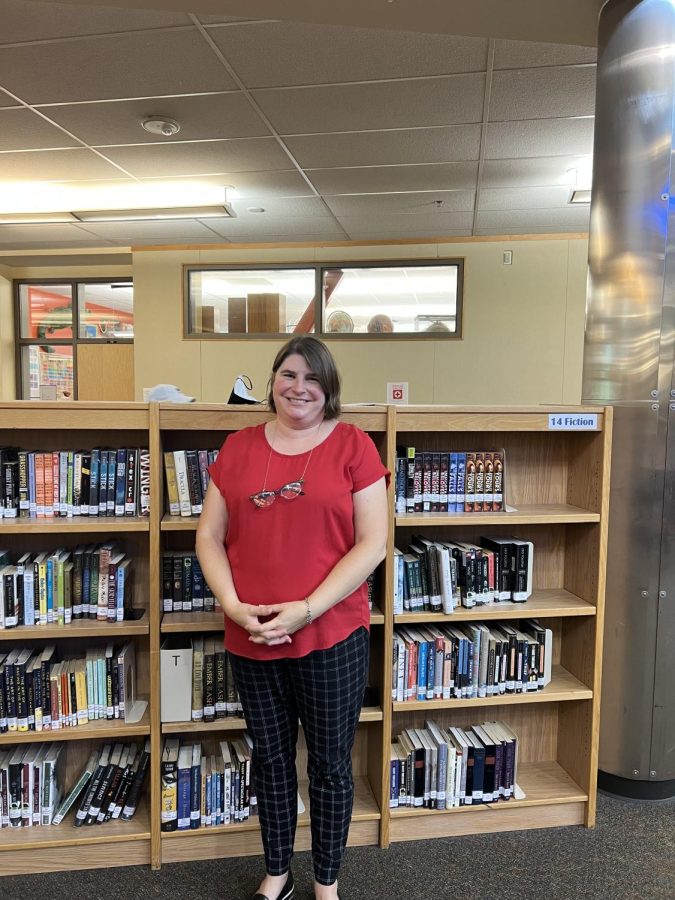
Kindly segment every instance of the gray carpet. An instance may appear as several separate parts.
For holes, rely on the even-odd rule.
[[[457,898],[463,900],[580,900],[587,897],[597,900],[675,900],[675,801],[647,804],[599,795],[596,829],[573,827],[394,844],[386,852],[373,848],[349,849],[340,879],[341,900],[406,900],[410,898]],[[157,874],[144,867],[0,878],[0,897],[10,900],[51,900],[55,897],[67,900],[95,900],[99,898],[183,900],[188,897],[218,900],[249,900],[259,881],[262,863],[260,857],[167,865]],[[297,900],[311,899],[311,861],[309,853],[300,853],[293,859]]]

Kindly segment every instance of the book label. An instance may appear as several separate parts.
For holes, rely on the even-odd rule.
[[[597,414],[559,414],[557,413],[548,415],[548,430],[583,431],[588,430],[593,431],[598,429],[598,418]]]

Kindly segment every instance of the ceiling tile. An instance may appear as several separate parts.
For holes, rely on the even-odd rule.
[[[452,162],[478,159],[480,144],[481,125],[464,125],[435,128],[325,135],[312,135],[288,138],[285,142],[298,162],[305,168],[315,168],[420,163]]]
[[[527,234],[540,234],[542,235],[556,233],[583,233],[588,230],[586,226],[582,227],[575,225],[558,224],[553,227],[548,225],[544,226],[510,227],[507,232],[503,227],[491,228],[476,228],[474,234],[479,236],[503,235],[508,234],[512,235]]]
[[[124,174],[91,150],[85,149],[73,149],[71,150],[51,150],[28,152],[8,152],[0,155],[0,180],[60,181],[65,180],[96,180],[124,178]]]
[[[570,195],[570,188],[566,186],[553,186],[549,187],[539,187],[492,189],[483,188],[480,193],[479,210],[538,209],[551,209],[557,207],[567,207]]]
[[[0,110],[0,150],[28,150],[79,146],[76,141],[69,137],[60,129],[51,124],[31,110],[24,108]],[[3,165],[0,159],[0,172]]]
[[[221,219],[209,219],[209,227],[226,237],[236,241],[267,240],[267,236],[274,234],[285,234],[289,240],[296,240],[298,235],[313,235],[312,240],[329,239],[338,240],[344,238],[344,234],[335,220],[330,217],[301,217],[289,220],[286,216],[260,215],[249,215],[243,218]]]
[[[506,188],[516,186],[568,185],[570,181],[569,170],[582,167],[588,168],[590,164],[590,156],[555,156],[551,157],[538,157],[515,159],[485,160],[482,171],[481,182],[483,187]]]
[[[250,204],[249,200],[241,199],[235,200],[232,205],[238,219],[242,220],[252,218],[257,221],[265,216],[271,218],[289,219],[313,217],[331,217],[330,211],[321,199],[315,197],[307,198],[277,199],[270,198],[264,202],[265,214],[247,212],[247,208]]]
[[[481,74],[467,74],[445,78],[363,84],[284,89],[253,92],[254,98],[279,134],[309,134],[456,124],[479,122],[482,118],[485,77]]]
[[[575,66],[562,68],[541,68],[496,72],[493,78],[490,102],[489,119],[495,121],[593,115],[595,110],[595,89],[596,71],[595,66]]]
[[[269,131],[243,94],[229,93],[155,99],[104,102],[42,107],[43,113],[90,145],[113,145],[147,143],[172,143],[177,140],[184,141],[220,138],[260,136],[269,135]],[[140,124],[152,115],[176,120],[180,125],[180,131],[175,138],[165,138],[145,131]]]
[[[37,251],[53,251],[62,249],[66,250],[82,248],[101,248],[121,246],[128,246],[123,243],[108,242],[99,239],[81,241],[79,240],[67,240],[63,241],[51,240],[41,240],[17,241],[13,240],[8,243],[4,243],[0,239],[0,247],[4,247],[11,248],[12,251],[30,250]],[[67,258],[70,259],[70,253]]]
[[[275,139],[270,138],[248,139],[161,145],[144,145],[105,149],[105,155],[137,177],[148,177],[161,172],[165,175],[185,176],[211,173],[281,169],[288,165],[288,157],[281,149]]]
[[[440,191],[431,193],[409,193],[354,196],[330,196],[325,201],[338,218],[349,216],[368,216],[390,215],[401,216],[406,215],[434,217],[438,214],[473,211],[474,191]]]
[[[0,108],[15,107],[20,105],[19,101],[16,100],[7,93],[0,88]]]
[[[412,191],[436,191],[466,189],[475,189],[478,162],[464,162],[432,165],[383,166],[373,166],[356,168],[309,169],[305,172],[319,192],[325,195],[334,195],[364,193],[378,193]]]
[[[419,237],[438,238],[471,236],[471,225],[459,229],[445,228],[440,233],[435,229],[426,230],[419,227],[411,229],[403,224],[398,228],[391,230],[384,230],[380,228],[373,230],[360,230],[356,223],[354,229],[349,231],[349,239],[355,241],[362,240],[369,241],[381,239],[386,240],[409,239],[413,240]]]
[[[511,158],[541,156],[553,156],[558,152],[564,155],[575,155],[590,154],[592,149],[594,121],[591,117],[580,119],[546,119],[501,123],[493,123],[488,126],[487,142],[485,155],[487,159]]]
[[[581,230],[588,228],[589,214],[589,206],[583,206],[569,206],[565,208],[525,210],[483,211],[479,212],[477,218],[477,227],[484,228],[496,228],[508,233],[513,227],[526,228],[530,227],[547,228],[554,232],[561,225],[576,226]]]
[[[460,230],[470,233],[473,221],[473,214],[468,212],[444,213],[434,210],[429,213],[408,214],[397,219],[386,213],[355,216],[339,216],[339,223],[350,233],[358,231],[362,233],[368,232],[372,234],[389,232],[399,229],[412,237],[415,233],[426,234],[446,234],[451,230]]]
[[[484,71],[486,66],[487,39],[310,24],[295,22],[267,22],[244,26],[212,30],[210,34],[248,87],[314,84]]]
[[[278,197],[289,197],[316,196],[297,169],[287,171],[251,172],[239,172],[190,177],[190,182],[235,188],[242,199],[262,199]],[[149,183],[160,180],[170,183],[173,179],[160,176],[156,178],[147,177],[142,180]]]
[[[186,13],[159,12],[129,8],[124,9],[56,3],[52,2],[32,2],[25,0],[1,0],[2,27],[0,45],[13,42],[32,41],[86,35],[132,31],[138,29],[154,28],[190,24]]]
[[[87,223],[87,229],[97,236],[106,240],[121,241],[126,244],[155,240],[162,240],[174,243],[198,241],[213,238],[213,233],[201,223],[195,220],[178,220],[174,221],[124,222]]]
[[[0,244],[14,244],[14,242],[39,241],[53,242],[79,241],[86,241],[96,244],[101,243],[97,235],[92,234],[89,229],[78,225],[54,224],[52,225],[0,225]]]
[[[226,70],[209,49],[198,32],[180,30],[131,33],[120,36],[78,39],[74,41],[40,45],[39,52],[32,46],[0,48],[0,84],[30,104],[137,97],[230,90],[235,86]]]
[[[494,68],[498,69],[546,66],[557,66],[570,64],[591,63],[595,62],[597,58],[597,51],[595,47],[575,46],[561,44],[497,40],[495,46]]]

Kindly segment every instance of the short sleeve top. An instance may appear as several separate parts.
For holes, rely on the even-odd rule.
[[[290,501],[278,496],[272,506],[260,510],[249,497],[262,490],[269,459],[266,488],[275,490],[300,478],[310,454],[286,455],[271,449],[262,424],[228,435],[209,474],[227,504],[228,522],[225,544],[237,594],[242,602],[257,605],[297,601],[311,594],[346,553],[355,545],[353,495],[389,474],[371,438],[357,427],[342,422],[313,450],[304,477],[303,494]],[[361,626],[369,628],[368,587],[364,584],[294,636],[292,643],[269,647],[250,642],[248,633],[226,617],[225,646],[230,652],[251,658],[271,659],[303,656],[314,650],[330,648]]]

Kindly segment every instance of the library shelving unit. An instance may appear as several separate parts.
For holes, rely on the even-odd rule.
[[[493,603],[486,607],[458,608],[449,616],[412,612],[394,617],[391,592],[386,596],[385,617],[396,624],[448,621],[487,621],[537,618],[554,632],[552,681],[542,691],[481,699],[392,703],[392,738],[408,727],[422,727],[429,716],[443,725],[466,726],[502,718],[519,737],[518,782],[526,798],[440,811],[402,808],[383,812],[381,843],[422,838],[576,824],[594,825],[595,815],[599,714],[611,435],[611,409],[583,407],[584,418],[597,421],[592,430],[561,430],[551,426],[549,414],[573,418],[582,408],[479,408],[406,406],[396,408],[394,445],[432,451],[505,450],[505,512],[407,514],[394,516],[396,545],[403,547],[414,533],[447,540],[511,534],[534,543],[533,593],[526,603]],[[386,691],[391,691],[391,665],[382,673]]]
[[[345,406],[342,418],[370,433],[387,467],[394,472],[397,446],[436,451],[504,449],[506,454],[505,513],[395,515],[392,484],[387,558],[381,566],[371,618],[370,699],[361,716],[353,757],[356,789],[350,844],[388,846],[392,841],[574,824],[594,825],[611,436],[611,409],[586,407],[486,408]],[[0,630],[0,653],[12,646],[42,646],[55,641],[62,656],[83,653],[87,647],[132,638],[136,644],[138,694],[149,698],[149,708],[141,723],[99,722],[60,731],[0,734],[0,749],[27,741],[66,741],[66,789],[73,783],[93,747],[116,738],[141,741],[150,735],[152,748],[150,780],[134,820],[74,830],[71,813],[60,826],[0,829],[0,874],[148,864],[256,854],[262,851],[257,820],[184,832],[160,832],[160,755],[164,735],[184,734],[208,747],[243,730],[244,720],[233,716],[210,723],[163,723],[160,719],[160,645],[167,635],[222,634],[223,620],[219,613],[161,613],[161,561],[163,551],[193,550],[197,519],[167,515],[162,452],[187,448],[218,449],[228,433],[266,421],[271,413],[258,406],[21,402],[0,404],[0,445],[39,450],[134,446],[151,448],[150,518],[0,519],[0,547],[16,554],[115,538],[134,561],[134,606],[144,612],[140,619],[114,624],[84,620],[72,625]],[[514,620],[539,617],[554,633],[553,681],[541,692],[483,699],[395,703],[391,700],[393,626],[406,623]],[[518,780],[526,798],[482,806],[439,811],[388,808],[390,742],[406,727],[422,727],[429,716],[446,725],[466,726],[489,719],[504,719],[519,736]],[[393,616],[393,548],[417,533],[441,539],[511,534],[534,542],[534,592],[526,604],[497,603],[484,608],[456,609],[450,616],[422,613]],[[549,428],[549,413],[582,413],[598,417],[592,430],[568,431]],[[306,812],[299,818],[296,849],[310,846],[309,820]],[[300,739],[298,766],[304,803],[308,807],[304,773],[307,756]]]
[[[86,650],[113,641],[116,646],[130,639],[135,643],[137,697],[148,699],[158,686],[153,680],[150,651],[151,611],[148,601],[152,558],[148,517],[99,517],[77,516],[69,518],[34,518],[0,519],[0,547],[18,556],[27,551],[35,553],[114,539],[132,560],[133,582],[133,606],[138,617],[114,624],[85,618],[68,625],[29,626],[0,630],[0,653],[15,647],[38,648],[54,643],[59,659],[84,655]],[[0,875],[150,863],[151,835],[151,809],[159,802],[148,784],[133,820],[126,822],[118,821],[77,829],[72,827],[73,809],[60,825],[0,829]],[[30,450],[77,450],[97,447],[147,447],[149,443],[149,409],[145,404],[15,402],[0,404],[0,446],[12,446]],[[0,735],[0,750],[26,743],[64,741],[64,790],[69,790],[84,766],[91,751],[105,742],[136,741],[141,747],[150,734],[150,716],[148,712],[135,724],[119,720],[98,720],[87,725],[40,732],[8,732]]]
[[[389,745],[389,733],[385,728],[385,708],[382,675],[388,651],[385,640],[385,578],[380,578],[380,595],[372,611],[370,687],[376,701],[363,709],[354,749],[355,801],[349,840],[351,845],[379,844],[381,830],[381,813],[387,797],[383,761]],[[228,433],[267,421],[272,415],[266,408],[196,404],[159,404],[150,406],[151,428],[151,463],[155,480],[154,496],[162,496],[163,474],[161,463],[164,452],[185,449],[219,449]],[[189,831],[161,832],[158,809],[152,820],[153,842],[153,866],[178,861],[247,855],[263,853],[257,819]],[[220,740],[236,737],[246,726],[240,717],[227,717],[208,724],[187,722],[161,723],[159,705],[157,701],[152,707],[153,755],[153,784],[159,784],[159,753],[164,735],[185,734],[211,748]],[[164,551],[193,551],[198,517],[169,516],[164,502],[160,507],[158,559]],[[358,425],[371,435],[385,462],[388,457],[388,436],[391,432],[392,412],[382,405],[345,409],[342,420]],[[216,613],[167,613],[160,616],[159,641],[167,635],[223,632],[223,616]],[[306,750],[301,736],[298,752],[299,791],[307,811],[309,807],[306,782]],[[305,812],[299,816],[295,849],[307,849],[310,845],[309,815]],[[159,564],[152,567],[151,598],[158,609],[161,588]]]

